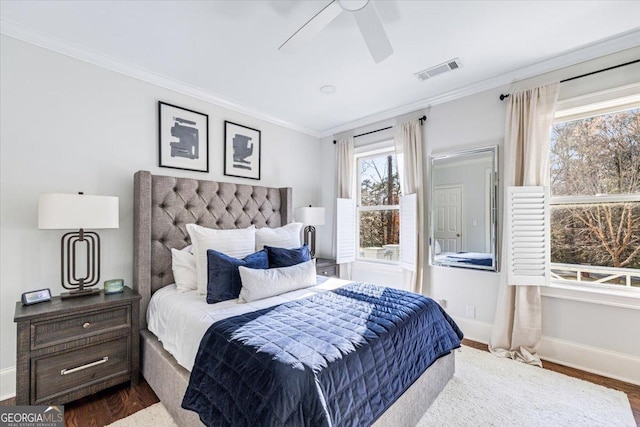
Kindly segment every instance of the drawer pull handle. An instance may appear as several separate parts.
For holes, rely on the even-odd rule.
[[[86,322],[81,326],[85,329],[89,328],[91,325],[91,323],[87,322]]]
[[[101,359],[90,363],[73,368],[69,369],[65,369],[61,370],[60,374],[62,375],[66,375],[92,367],[108,362],[109,359],[107,355]]]

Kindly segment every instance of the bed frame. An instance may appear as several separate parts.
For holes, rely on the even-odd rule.
[[[185,227],[189,222],[211,228],[224,229],[245,228],[249,226],[276,228],[293,221],[292,188],[275,188],[152,175],[147,171],[138,171],[134,177],[134,289],[142,296],[140,309],[142,374],[179,426],[186,427],[202,425],[197,413],[181,409],[181,403],[189,381],[190,372],[178,364],[174,357],[165,350],[154,334],[146,330],[146,312],[152,294],[159,289],[174,282],[171,265],[171,248],[181,249],[191,243]],[[373,424],[377,427],[408,426],[416,424],[452,376],[455,369],[454,352],[439,359]]]

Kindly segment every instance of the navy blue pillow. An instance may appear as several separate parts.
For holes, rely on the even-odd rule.
[[[266,246],[264,248],[268,256],[269,268],[274,268],[287,267],[295,265],[311,260],[311,257],[308,245],[306,244],[298,248],[290,249]]]
[[[264,250],[248,255],[243,259],[238,259],[217,251],[210,249],[207,252],[208,268],[207,301],[210,304],[232,299],[238,298],[241,288],[241,279],[238,268],[240,266],[257,269],[266,269],[269,267],[267,254]]]

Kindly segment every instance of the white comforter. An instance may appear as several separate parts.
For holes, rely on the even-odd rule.
[[[155,292],[151,299],[148,307],[147,316],[148,329],[157,336],[162,343],[165,350],[172,354],[179,364],[191,372],[200,342],[206,331],[213,323],[226,318],[306,297],[321,292],[338,288],[350,282],[334,278],[326,280],[318,276],[319,285],[248,303],[239,303],[237,299],[225,301],[214,304],[207,304],[205,295],[198,294],[197,290],[185,292],[178,291],[175,285],[166,286]]]

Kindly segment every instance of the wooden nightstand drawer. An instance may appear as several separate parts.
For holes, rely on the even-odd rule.
[[[130,368],[130,337],[126,336],[119,339],[102,343],[96,345],[37,359],[32,362],[32,370],[31,377],[35,384],[35,393],[34,400],[35,404],[53,399],[58,395],[72,392],[76,389],[87,387],[93,384],[106,380],[110,377],[129,374]]]
[[[19,300],[16,304],[14,319],[17,326],[16,405],[63,404],[130,380],[132,385],[137,384],[139,375],[139,307],[140,295],[126,286],[122,293],[106,295],[102,293],[94,295],[65,299],[56,296],[47,302],[25,306]]]
[[[339,277],[339,268],[338,264],[336,264],[335,260],[326,258],[316,258],[316,274],[327,277]]]
[[[31,325],[32,329],[31,338],[31,349],[37,349],[42,347],[86,337],[123,328],[129,328],[131,323],[131,317],[130,306],[125,306],[115,309],[98,311],[77,316],[62,318],[40,322],[35,322]]]
[[[320,275],[330,277],[336,276],[337,270],[335,265],[331,266],[317,267],[317,274]]]

